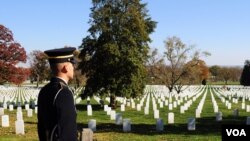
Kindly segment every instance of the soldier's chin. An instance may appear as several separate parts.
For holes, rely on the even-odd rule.
[[[70,75],[69,79],[72,80],[73,79],[73,75],[72,78]]]

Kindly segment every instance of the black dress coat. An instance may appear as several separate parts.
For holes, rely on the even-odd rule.
[[[56,77],[53,77],[47,85],[42,88],[39,94],[38,99],[38,130],[39,140],[42,141],[77,141],[77,133],[76,114],[76,110],[75,108],[73,94],[66,83],[61,79]]]

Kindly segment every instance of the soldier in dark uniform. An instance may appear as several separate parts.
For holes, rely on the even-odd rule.
[[[48,57],[53,76],[48,84],[42,88],[39,94],[38,99],[38,133],[40,141],[77,141],[77,136],[76,111],[74,103],[73,94],[67,84],[70,79],[73,79],[74,71],[74,66],[73,66],[75,62],[73,56],[73,52],[77,49],[73,48],[62,48],[58,49],[48,50],[44,52]]]

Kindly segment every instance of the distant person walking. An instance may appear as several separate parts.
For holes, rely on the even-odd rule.
[[[64,48],[49,50],[45,51],[45,53],[48,57],[53,76],[48,84],[43,87],[40,92],[38,98],[38,133],[40,141],[77,141],[77,136],[76,111],[74,103],[73,94],[68,86],[68,81],[73,79],[74,71],[74,65],[75,61],[73,57],[73,53],[77,48]]]

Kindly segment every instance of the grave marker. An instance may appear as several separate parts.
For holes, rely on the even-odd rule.
[[[187,127],[189,131],[191,130],[195,130],[196,125],[195,127],[196,123],[195,125],[195,118],[188,118],[188,122],[187,126],[189,127]]]
[[[156,120],[156,131],[163,131],[164,129],[164,123],[162,119],[160,118]]]
[[[222,121],[222,112],[217,112],[216,115],[216,121]]]
[[[24,129],[24,121],[22,120],[19,120],[15,121],[15,130],[16,134],[25,134]]]
[[[87,128],[83,128],[81,141],[93,141],[93,131],[91,129]]]
[[[13,111],[13,107],[14,107],[11,103],[9,106],[9,111]]]
[[[22,111],[17,111],[16,115],[17,117],[16,116],[17,120],[23,120],[23,116]]]
[[[27,117],[32,117],[33,115],[33,110],[32,109],[28,109],[27,113]]]
[[[123,104],[121,104],[121,111],[125,111],[125,105]]]
[[[116,116],[116,111],[115,110],[111,110],[110,114],[110,118],[111,120],[115,120]]]
[[[159,118],[159,110],[154,110],[154,118],[157,119]]]
[[[87,105],[87,114],[88,116],[92,116],[92,106],[91,105]]]
[[[94,119],[90,119],[88,123],[88,128],[90,128],[93,132],[96,131],[96,120]]]
[[[116,125],[121,125],[122,123],[122,117],[121,113],[116,113]]]
[[[7,115],[2,115],[2,127],[9,127],[9,116]]]
[[[168,113],[168,123],[170,124],[174,124],[174,113]]]
[[[131,124],[130,119],[124,119],[123,122],[123,131],[126,132],[130,132],[131,130]]]

